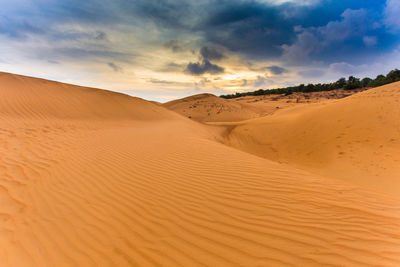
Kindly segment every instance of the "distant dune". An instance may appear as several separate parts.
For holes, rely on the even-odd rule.
[[[200,122],[215,122],[238,121],[259,117],[273,112],[276,108],[276,104],[268,105],[257,105],[240,101],[223,99],[211,94],[200,94],[164,103],[163,106],[184,116]]]
[[[335,90],[322,92],[300,93],[294,93],[290,95],[271,95],[249,96],[231,99],[224,99],[211,94],[199,94],[180,99],[174,100],[163,104],[163,106],[184,116],[200,122],[232,122],[241,121],[273,114],[277,111],[281,109],[313,103],[318,103],[343,98],[362,91],[362,89],[356,90]]]
[[[376,89],[326,105],[316,104],[285,109],[268,117],[237,123],[229,134],[223,126],[204,125],[151,102],[117,93],[3,73],[0,81],[0,266],[289,266],[398,266],[400,262],[400,199],[362,188],[350,182],[310,173],[309,169],[320,168],[326,173],[350,159],[349,164],[366,164],[367,158],[389,161],[386,172],[397,171],[394,167],[398,145],[398,84]],[[229,138],[232,146],[273,159],[292,163],[307,170],[302,170],[247,153],[220,143],[223,137]],[[279,145],[277,154],[266,152],[269,142]],[[205,96],[212,99],[212,104],[231,107],[213,96]],[[235,121],[240,116],[239,107],[232,107]],[[230,118],[211,113],[221,121]],[[255,150],[256,141],[261,144],[260,150]],[[328,160],[337,156],[337,162]],[[298,155],[300,161],[293,160]]]

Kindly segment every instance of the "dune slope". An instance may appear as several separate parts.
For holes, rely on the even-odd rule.
[[[128,119],[143,120],[156,120],[177,117],[171,112],[167,112],[162,108],[154,104],[139,98],[129,97],[125,95],[109,91],[72,85],[40,79],[30,79],[23,76],[6,73],[0,73],[0,115],[8,118],[25,119],[36,119],[45,120],[49,119],[101,120],[124,120]]]
[[[352,185],[318,176],[239,151],[213,141],[213,134],[206,128],[154,104],[128,96],[19,76],[2,74],[0,80],[2,97],[0,104],[0,266],[273,266],[367,265],[397,266],[400,260],[400,201],[364,190]]]
[[[231,131],[227,142],[233,146],[254,154],[276,161],[288,163],[304,169],[331,177],[342,179],[383,192],[398,195],[400,191],[400,83],[396,83],[369,90],[334,102],[285,110],[274,115],[241,123]]]

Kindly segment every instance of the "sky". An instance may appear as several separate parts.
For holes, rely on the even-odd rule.
[[[329,82],[352,75],[360,77],[374,77],[400,67],[400,0],[185,0],[13,0],[0,0],[0,71],[20,74],[117,91],[151,100],[163,102],[190,95],[201,93],[223,94],[289,86],[305,83]]]

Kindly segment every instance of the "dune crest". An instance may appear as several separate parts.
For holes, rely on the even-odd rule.
[[[362,189],[348,183],[319,176],[240,151],[216,142],[213,130],[155,104],[139,99],[115,93],[8,74],[0,74],[0,266],[267,266],[375,265],[396,266],[400,261],[400,201]]]

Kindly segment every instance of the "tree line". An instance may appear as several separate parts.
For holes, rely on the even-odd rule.
[[[341,78],[335,82],[331,83],[327,83],[321,84],[322,83],[314,84],[311,83],[307,85],[303,84],[296,86],[282,88],[272,89],[260,89],[255,91],[249,92],[238,93],[225,95],[221,95],[222,98],[228,99],[246,96],[272,95],[277,94],[282,94],[289,95],[295,92],[312,92],[329,91],[337,89],[351,90],[355,89],[366,88],[371,88],[376,87],[395,82],[400,81],[400,70],[396,69],[391,71],[386,75],[379,75],[374,79],[373,79],[367,77],[362,79],[351,76],[347,79],[345,78]]]

